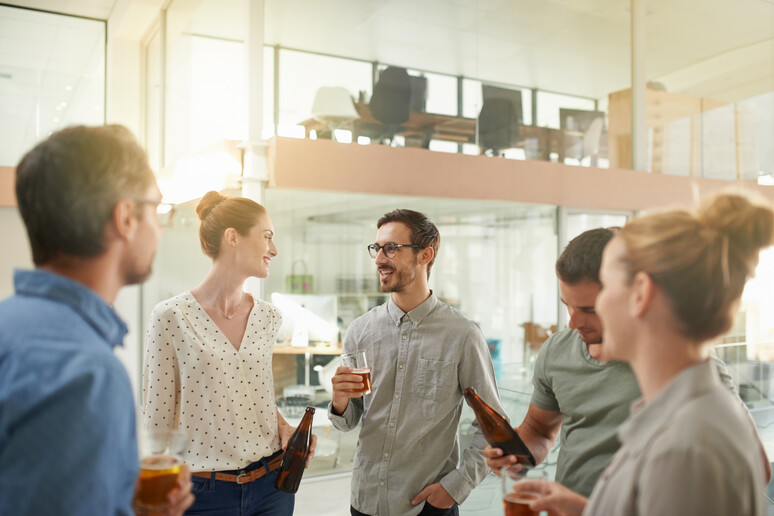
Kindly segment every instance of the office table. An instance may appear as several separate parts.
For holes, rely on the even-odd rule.
[[[311,355],[326,355],[337,356],[341,354],[341,348],[334,346],[306,346],[274,345],[274,354],[299,355],[303,354],[305,359],[305,381],[304,385],[309,386],[310,384],[311,366]]]
[[[476,127],[477,119],[457,116],[429,113],[410,109],[409,118],[395,134],[405,137],[416,137],[427,143],[431,139],[472,144],[476,144]],[[521,125],[519,133],[520,140],[519,146],[523,145],[526,140],[537,139],[539,160],[549,161],[552,152],[557,154],[560,163],[564,161],[566,151],[584,137],[582,132],[527,125]],[[353,131],[353,143],[365,128],[378,126],[389,127],[373,117],[367,103],[355,103],[360,118],[338,128]],[[312,130],[319,131],[328,129],[325,123],[313,118],[301,121],[300,125],[304,126],[307,138]]]

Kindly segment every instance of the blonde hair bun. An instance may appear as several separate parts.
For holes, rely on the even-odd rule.
[[[728,238],[730,247],[736,251],[741,259],[753,267],[757,264],[758,254],[760,250],[774,244],[774,211],[770,205],[763,200],[755,199],[748,194],[728,193],[721,193],[710,198],[699,208],[698,215],[699,220],[710,229],[715,231]]]
[[[215,191],[208,191],[201,199],[196,208],[196,212],[200,219],[203,220],[208,216],[212,209],[227,199],[226,197]]]

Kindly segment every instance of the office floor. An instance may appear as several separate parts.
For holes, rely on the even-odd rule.
[[[303,480],[296,496],[296,503],[295,514],[299,516],[345,516],[349,514],[349,507],[351,474],[316,477]],[[499,478],[491,474],[473,492],[460,508],[460,516],[502,516],[503,511],[499,496],[500,490]]]
[[[312,402],[317,408],[314,431],[318,438],[318,445],[316,454],[304,476],[296,498],[295,514],[301,516],[345,516],[349,514],[349,506],[352,464],[359,430],[343,433],[331,427],[326,414],[326,394],[317,391]],[[460,515],[465,516],[502,516],[503,512],[500,496],[500,479],[491,473],[471,494],[460,508]],[[505,380],[501,386],[503,402],[512,419],[521,420],[526,410],[529,399],[524,393],[530,384],[522,385],[521,376]],[[472,411],[465,404],[461,420],[460,443],[462,448],[466,448],[472,437],[472,429],[470,423],[474,417]],[[557,449],[549,458],[549,475],[553,478]]]

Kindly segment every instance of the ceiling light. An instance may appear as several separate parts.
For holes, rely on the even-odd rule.
[[[54,123],[59,123],[60,119],[57,117],[56,116],[53,120]]]
[[[69,91],[68,92],[72,90],[72,87],[68,85],[66,86],[65,87],[65,91]]]

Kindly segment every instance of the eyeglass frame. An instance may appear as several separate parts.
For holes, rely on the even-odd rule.
[[[139,198],[132,198],[133,201],[142,204],[150,204],[155,206],[157,215],[162,223],[162,227],[170,227],[172,224],[176,210],[176,204],[154,199],[137,197]],[[166,221],[161,219],[166,217]]]
[[[381,246],[376,243],[369,244],[367,247],[369,254],[375,260],[381,250],[386,257],[390,259],[395,257],[397,255],[397,251],[401,248],[414,248],[421,249],[429,246],[425,246],[414,244],[398,244],[394,242],[389,242]],[[394,247],[393,251],[389,252],[385,249],[388,245]]]

